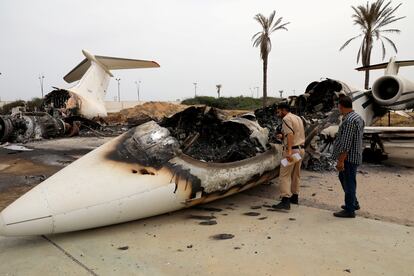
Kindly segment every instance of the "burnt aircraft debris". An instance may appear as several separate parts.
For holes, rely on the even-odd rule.
[[[260,126],[257,122],[242,118],[235,118],[227,120],[218,109],[207,107],[190,107],[183,111],[163,120],[160,125],[168,129],[173,137],[177,139],[180,144],[181,150],[186,154],[196,159],[211,162],[215,162],[220,163],[237,161],[252,157],[258,153],[263,152],[267,149],[268,134],[268,130]]]
[[[25,112],[23,113],[18,113],[7,116],[0,116],[0,143],[11,141],[21,143],[31,140],[46,138],[53,138],[65,135],[72,135],[76,132],[77,124],[75,123],[71,125],[44,112]]]
[[[191,106],[169,117],[157,120],[160,126],[166,128],[177,141],[182,152],[198,160],[209,162],[224,163],[238,161],[253,157],[270,149],[272,143],[281,143],[275,136],[281,132],[281,119],[276,116],[277,105],[274,104],[239,116],[231,118],[225,113],[218,109],[204,106]],[[0,116],[0,143],[7,142],[17,142],[22,143],[37,139],[79,135],[88,136],[107,136],[124,132],[133,125],[140,125],[154,119],[148,116],[139,120],[127,121],[127,125],[108,126],[102,118],[86,119],[78,114],[80,101],[75,94],[63,89],[55,89],[44,97],[42,108],[42,112],[20,112],[12,115]],[[312,170],[329,170],[333,168],[334,162],[330,159],[329,150],[334,138],[321,132],[328,126],[339,122],[339,114],[335,108],[335,104],[342,90],[341,83],[328,79],[323,81],[311,83],[306,89],[306,93],[297,97],[291,97],[288,101],[294,112],[301,115],[306,129],[307,139],[306,143],[308,155],[303,164]]]

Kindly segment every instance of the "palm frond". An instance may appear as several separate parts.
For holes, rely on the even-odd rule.
[[[382,60],[386,59],[385,58],[386,52],[386,50],[383,40],[380,38],[382,49]]]
[[[340,47],[339,51],[341,51],[352,41],[357,38],[362,36],[362,34],[358,35],[349,39]]]
[[[263,31],[261,31],[257,32],[254,36],[253,34],[252,39],[253,41],[256,37],[257,36],[263,33],[261,32]]]
[[[398,50],[394,42],[389,38],[385,36],[382,36],[382,38],[386,40],[392,47],[394,49],[395,53],[398,53]]]
[[[362,49],[362,45],[361,45],[358,51],[357,56],[357,62],[356,62],[358,65],[359,61],[361,54]]]
[[[379,30],[379,33],[394,33],[398,34],[401,33],[401,30],[397,29],[387,29],[383,30]]]
[[[278,30],[281,30],[282,29],[287,31],[288,30],[285,26],[291,23],[289,22],[283,24],[282,25],[276,26],[270,31],[273,32]]]
[[[270,15],[268,19],[268,26],[266,26],[270,29],[276,13],[275,9]]]

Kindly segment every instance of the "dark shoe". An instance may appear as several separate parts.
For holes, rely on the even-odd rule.
[[[355,218],[355,213],[353,212],[349,212],[345,210],[340,211],[332,214],[336,217],[345,218]]]
[[[276,205],[272,205],[272,208],[276,210],[283,211],[291,210],[290,209],[290,199],[286,197],[283,197],[280,203]]]
[[[297,204],[298,206],[298,194],[292,194],[292,196],[290,198],[290,203],[293,204]]]
[[[360,210],[360,206],[358,205],[356,205],[355,208],[355,210]],[[341,205],[341,208],[344,210],[346,210],[346,206],[345,205]]]

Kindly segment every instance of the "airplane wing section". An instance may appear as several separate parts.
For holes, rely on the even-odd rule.
[[[124,69],[145,68],[156,68],[161,66],[156,62],[154,61],[143,60],[129,59],[112,57],[100,56],[95,56],[95,58],[110,70]]]
[[[68,83],[72,83],[73,82],[81,79],[82,77],[86,72],[90,66],[91,65],[91,61],[86,58],[85,59],[81,61],[78,65],[67,74],[65,75],[63,79]]]
[[[355,70],[360,71],[373,70],[380,69],[386,69],[389,63],[387,62],[385,63],[383,63],[372,65],[355,68]],[[395,61],[395,64],[399,67],[409,66],[413,66],[414,64],[414,60],[407,60],[403,61]]]
[[[414,133],[414,127],[391,127],[373,126],[368,126],[364,128],[364,134],[409,134]]]
[[[111,76],[110,70],[126,69],[145,68],[157,68],[161,66],[158,63],[154,61],[122,58],[105,56],[94,56],[83,50],[83,54],[84,54],[86,58],[67,74],[64,78],[65,81],[69,83],[80,80],[91,66],[91,62],[94,61],[100,66]]]

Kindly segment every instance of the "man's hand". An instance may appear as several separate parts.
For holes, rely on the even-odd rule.
[[[344,170],[344,161],[338,161],[336,167],[337,170],[341,172],[342,171]]]
[[[292,162],[295,160],[290,156],[292,155],[292,151],[291,150],[287,150],[285,154],[286,159],[290,162]]]
[[[276,139],[281,140],[283,139],[283,135],[281,134],[276,134]]]

